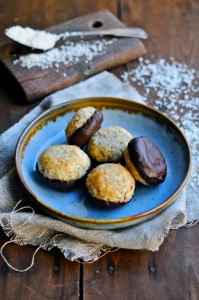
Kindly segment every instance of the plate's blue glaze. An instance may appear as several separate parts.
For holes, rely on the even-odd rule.
[[[124,227],[139,223],[152,217],[160,212],[173,202],[183,187],[188,177],[190,170],[190,155],[186,140],[174,123],[156,111],[146,106],[129,101],[118,99],[110,98],[110,108],[106,98],[95,98],[88,101],[84,100],[69,103],[50,110],[40,117],[35,120],[25,131],[22,135],[17,146],[16,157],[16,164],[18,172],[22,182],[40,206],[49,213],[58,218],[71,224],[87,228],[110,229]],[[81,187],[68,192],[58,192],[46,186],[40,179],[35,171],[35,167],[38,157],[43,150],[51,145],[62,144],[67,144],[66,140],[64,130],[68,122],[74,114],[74,111],[68,111],[68,108],[72,108],[76,105],[88,106],[89,105],[100,105],[104,103],[106,107],[102,108],[102,112],[104,116],[104,120],[102,128],[112,125],[118,125],[128,130],[135,137],[143,135],[148,137],[160,148],[164,155],[167,163],[168,171],[165,182],[159,185],[150,187],[137,184],[134,196],[130,202],[123,206],[111,209],[101,208],[88,202],[85,190]],[[50,120],[46,121],[50,115]],[[121,105],[117,108],[118,103]]]

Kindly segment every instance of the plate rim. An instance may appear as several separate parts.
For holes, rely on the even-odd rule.
[[[190,175],[191,171],[192,163],[191,154],[190,150],[189,145],[185,136],[181,130],[175,123],[175,122],[166,115],[154,108],[145,104],[132,100],[122,98],[112,97],[106,96],[108,97],[93,97],[79,98],[61,103],[52,107],[38,115],[37,117],[33,119],[30,123],[22,132],[17,142],[15,150],[15,165],[18,175],[23,186],[33,198],[37,204],[50,214],[54,213],[57,217],[62,217],[66,221],[68,220],[79,223],[83,226],[85,224],[94,225],[105,225],[127,223],[140,220],[141,223],[144,217],[147,221],[151,217],[160,213],[161,212],[176,200],[177,196],[180,194],[186,183]],[[22,146],[27,147],[23,145],[23,143],[25,138],[30,129],[49,114],[55,111],[55,112],[64,107],[71,107],[78,104],[83,107],[84,106],[88,106],[88,102],[93,102],[94,100],[93,106],[99,106],[97,101],[105,103],[101,107],[110,107],[111,109],[111,104],[107,100],[107,99],[113,103],[119,110],[119,103],[122,102],[121,107],[126,103],[126,107],[130,106],[131,111],[133,107],[140,107],[144,110],[149,111],[151,116],[151,112],[162,119],[164,119],[174,127],[183,139],[187,149],[188,159],[188,166],[187,171],[180,186],[178,188],[168,199],[159,205],[147,211],[137,215],[114,219],[97,219],[83,218],[66,214],[61,212],[42,202],[31,190],[27,185],[23,177],[21,167],[21,151],[24,150]],[[83,104],[87,103],[87,105]]]

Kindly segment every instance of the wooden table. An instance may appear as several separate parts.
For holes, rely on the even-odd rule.
[[[34,266],[27,273],[18,273],[8,268],[4,261],[0,257],[0,299],[82,299],[142,299],[173,299],[177,300],[192,299],[199,299],[199,223],[190,229],[184,228],[171,231],[158,252],[121,250],[108,254],[93,264],[83,264],[67,261],[61,253],[57,250],[46,251],[40,250],[36,257]],[[179,61],[183,61],[191,67],[199,68],[199,41],[198,37],[199,19],[199,0],[193,0],[138,0],[103,0],[99,1],[67,0],[24,1],[12,0],[0,0],[0,46],[8,43],[8,39],[4,36],[3,30],[13,24],[28,25],[33,27],[44,28],[63,21],[104,8],[108,9],[128,26],[139,26],[145,28],[151,37],[145,42],[148,52],[148,58],[151,54],[160,55],[165,58],[172,56]],[[25,114],[31,110],[37,103],[27,104],[22,103],[17,87],[9,78],[0,65],[0,132],[4,131],[16,122]],[[28,265],[35,248],[30,246],[21,247],[16,245],[9,245],[6,252],[11,263],[19,268],[23,268]],[[114,74],[119,75],[133,64],[130,64],[111,70]],[[0,246],[8,240],[2,231],[0,231]]]

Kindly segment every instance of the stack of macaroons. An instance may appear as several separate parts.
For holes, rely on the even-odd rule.
[[[167,171],[166,163],[163,155],[157,146],[151,140],[146,137],[133,138],[131,134],[125,129],[119,126],[111,126],[101,129],[100,128],[103,121],[103,117],[102,112],[92,107],[83,107],[77,111],[67,125],[65,132],[69,145],[62,145],[52,146],[43,151],[39,157],[37,163],[37,170],[46,184],[55,189],[61,191],[67,191],[76,186],[82,178],[86,178],[86,186],[89,194],[89,198],[94,200],[97,204],[103,204],[108,207],[117,207],[130,201],[134,193],[136,180],[143,184],[148,185],[160,183],[164,181]],[[98,165],[91,171],[92,162]],[[124,158],[127,168],[121,165]],[[87,145],[86,150],[79,149],[81,148]]]
[[[72,118],[69,122],[65,130],[66,137],[68,141],[69,144],[72,144],[77,146],[82,147],[87,144],[87,143],[94,133],[100,128],[103,121],[103,117],[102,112],[92,107],[84,107],[80,109],[79,109]]]

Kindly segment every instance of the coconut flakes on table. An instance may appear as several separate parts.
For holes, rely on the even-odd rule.
[[[192,180],[191,184],[192,188],[197,189],[199,188],[199,173],[198,169],[199,162],[199,158],[198,154],[199,150],[199,89],[198,84],[199,72],[193,68],[189,68],[185,63],[176,62],[173,58],[170,58],[170,62],[166,62],[162,57],[155,60],[155,56],[153,56],[153,61],[140,57],[138,66],[128,72],[124,72],[121,77],[125,83],[137,85],[138,91],[140,86],[142,86],[141,94],[145,90],[143,95],[147,105],[150,104],[149,98],[155,99],[154,109],[155,108],[168,114],[183,131],[190,145],[191,151],[193,158],[193,165]]]

